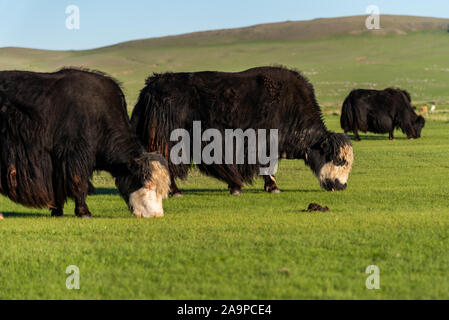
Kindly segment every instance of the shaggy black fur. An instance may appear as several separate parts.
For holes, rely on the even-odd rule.
[[[399,128],[406,134],[409,139],[415,138],[420,138],[421,132],[425,125],[425,119],[421,116],[417,115],[411,105],[411,96],[407,91],[391,88],[381,91],[360,89],[352,91],[346,99],[343,105],[341,119],[341,127],[346,132],[354,132],[355,140],[361,141],[358,131],[378,133],[380,134],[389,133],[391,141],[394,139],[394,130]]]
[[[188,130],[192,139],[193,121],[201,121],[203,131],[210,128],[218,129],[224,137],[224,129],[256,129],[279,129],[279,154],[284,154],[291,159],[304,159],[317,175],[326,162],[334,160],[338,162],[338,154],[340,147],[351,144],[345,135],[328,131],[322,119],[322,113],[317,103],[312,85],[297,72],[280,67],[260,67],[237,73],[208,72],[155,74],[147,79],[145,88],[141,91],[139,100],[134,110],[131,121],[138,135],[148,150],[159,152],[166,156],[172,179],[171,194],[180,194],[175,182],[175,178],[183,179],[187,176],[190,165],[173,165],[169,160],[170,150],[178,142],[170,142],[170,135],[173,130],[181,128]],[[231,193],[239,194],[244,183],[252,183],[255,175],[259,173],[259,165],[202,165],[197,166],[202,172],[228,183]],[[265,190],[271,192],[279,191],[274,177],[265,176]],[[347,186],[331,186],[327,189],[342,189]]]
[[[127,112],[125,98],[119,85],[111,78],[99,72],[75,69],[64,69],[55,73],[38,73],[18,71],[0,71],[0,192],[14,201],[26,206],[39,208],[50,207],[54,216],[63,215],[63,207],[68,197],[75,199],[76,206],[75,213],[81,217],[91,216],[85,200],[93,188],[89,181],[94,170],[104,170],[109,172],[115,177],[121,193],[125,199],[132,193],[143,186],[152,172],[148,162],[141,166],[143,157],[164,161],[159,156],[147,154],[131,129]]]

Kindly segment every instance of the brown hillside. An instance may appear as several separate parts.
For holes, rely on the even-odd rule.
[[[290,21],[278,23],[261,24],[249,27],[198,32],[180,35],[132,41],[119,44],[111,47],[121,46],[121,47],[183,45],[197,45],[227,43],[242,41],[267,40],[289,41],[312,40],[318,39],[334,35],[345,34],[353,34],[372,33],[380,35],[389,34],[404,34],[416,31],[441,30],[447,30],[449,27],[449,19],[409,16],[381,15],[381,30],[367,30],[365,26],[366,16],[358,16],[335,18],[323,18],[307,21]]]

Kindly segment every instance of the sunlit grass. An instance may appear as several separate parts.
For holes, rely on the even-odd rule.
[[[431,121],[423,132],[423,138],[415,141],[406,140],[399,132],[397,141],[388,141],[386,136],[362,135],[363,142],[354,143],[356,161],[347,191],[335,193],[322,191],[310,170],[300,161],[283,161],[277,177],[283,193],[279,195],[264,194],[262,180],[246,188],[243,197],[231,197],[224,184],[193,171],[189,180],[180,185],[186,195],[181,199],[170,199],[165,202],[166,217],[162,219],[140,220],[133,218],[118,195],[109,176],[103,174],[94,178],[99,194],[87,199],[95,218],[85,221],[74,218],[72,203],[68,205],[65,218],[53,220],[45,210],[26,209],[3,198],[0,203],[6,219],[0,221],[0,298],[26,299],[164,299],[168,298],[205,299],[303,299],[315,298],[334,299],[434,298],[447,299],[449,290],[447,267],[449,263],[449,188],[447,181],[449,170],[449,125],[443,122]],[[76,264],[81,270],[81,291],[70,291],[65,288],[66,268]],[[378,265],[381,271],[381,290],[373,291],[365,289],[366,269],[370,265]],[[311,201],[331,207],[328,213],[301,213]],[[331,129],[338,129],[338,116],[329,116],[326,121]]]

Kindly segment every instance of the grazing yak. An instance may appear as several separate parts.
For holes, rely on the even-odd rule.
[[[357,89],[351,92],[344,102],[342,110],[341,121],[341,126],[345,133],[353,131],[355,140],[361,141],[358,131],[378,133],[378,134],[389,133],[390,140],[394,140],[394,129],[399,128],[406,134],[409,139],[415,139],[420,138],[421,132],[425,125],[425,119],[421,116],[417,115],[411,105],[411,98],[409,92],[399,89],[389,88],[382,91]]]
[[[148,78],[133,112],[131,122],[142,142],[148,151],[156,151],[164,155],[168,161],[171,178],[171,195],[182,196],[175,182],[176,178],[185,179],[191,166],[190,159],[195,160],[195,149],[186,163],[174,164],[170,156],[172,149],[178,141],[171,141],[171,133],[180,128],[192,134],[194,122],[200,122],[203,129],[218,130],[224,137],[227,130],[277,130],[278,149],[275,158],[284,153],[289,159],[303,159],[316,175],[322,187],[330,191],[345,189],[353,162],[353,150],[348,136],[327,130],[311,84],[297,72],[280,67],[260,67],[237,73],[210,72],[157,74]],[[265,192],[279,193],[273,173],[265,174],[260,173],[261,163],[249,164],[247,156],[244,163],[222,161],[210,164],[194,162],[202,172],[227,183],[232,195],[240,195],[244,183],[252,183],[255,175],[259,173],[265,177]],[[245,141],[245,155],[247,155],[248,141]],[[196,143],[192,137],[191,145]]]
[[[0,71],[0,193],[25,206],[39,208],[50,207],[53,216],[62,216],[64,205],[68,197],[75,200],[75,214],[79,217],[90,217],[91,213],[86,203],[86,197],[92,190],[90,180],[94,171],[101,170],[110,172],[115,179],[120,193],[127,203],[133,214],[139,217],[163,216],[162,199],[168,194],[170,181],[165,159],[159,155],[146,152],[131,127],[127,113],[125,98],[119,85],[111,78],[99,72],[76,69],[64,69],[55,73],[38,73],[19,71]]]

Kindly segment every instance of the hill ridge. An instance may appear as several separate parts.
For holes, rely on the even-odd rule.
[[[102,48],[108,48],[120,46],[132,46],[143,42],[148,44],[163,45],[172,42],[177,45],[185,44],[189,41],[198,44],[205,44],[201,42],[213,37],[215,43],[228,43],[255,40],[289,41],[316,40],[324,38],[329,36],[343,34],[349,34],[356,35],[366,33],[371,33],[376,35],[395,34],[401,35],[410,32],[436,30],[449,30],[449,19],[417,16],[393,15],[381,15],[381,30],[368,30],[365,25],[366,15],[332,18],[318,18],[310,20],[289,21],[265,23],[250,26],[235,28],[192,32],[183,34],[152,38],[139,39],[123,42]]]
[[[332,18],[317,18],[310,20],[287,21],[263,23],[242,27],[191,32],[182,34],[146,38],[126,41],[106,46],[84,50],[51,50],[16,47],[2,47],[0,51],[11,50],[30,50],[30,52],[58,52],[91,51],[121,47],[135,47],[143,44],[152,46],[183,45],[223,44],[244,41],[258,40],[285,41],[318,40],[329,36],[343,34],[355,35],[369,33],[377,35],[394,34],[401,35],[409,32],[435,30],[449,30],[449,18],[443,18],[426,17],[418,16],[393,15],[380,15],[381,30],[368,30],[365,26],[366,15],[351,16]]]

